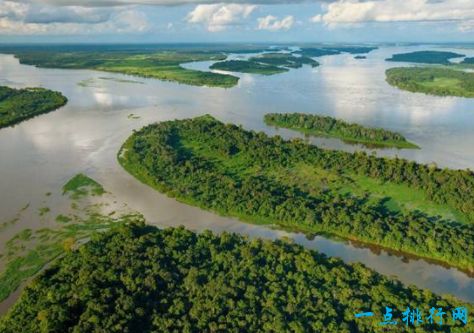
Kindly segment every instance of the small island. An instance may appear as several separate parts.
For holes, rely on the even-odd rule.
[[[336,46],[332,47],[329,46],[325,47],[305,47],[300,50],[295,52],[308,57],[317,57],[333,55],[338,55],[344,53],[354,54],[357,55],[370,53],[372,51],[377,49],[377,47],[350,46],[346,46],[338,47]]]
[[[280,114],[273,113],[264,115],[265,124],[273,126],[295,130],[307,134],[317,136],[324,136],[338,138],[349,142],[358,143],[375,147],[379,146],[383,147],[408,148],[413,149],[420,148],[416,145],[409,142],[401,134],[379,128],[368,128],[360,125],[339,120],[331,117],[298,113]]]
[[[470,98],[474,98],[474,73],[466,72],[459,69],[446,68],[442,67],[406,67],[401,68],[391,68],[386,71],[386,81],[391,85],[410,92],[417,92],[439,96],[453,96]]]
[[[250,74],[271,75],[283,73],[288,71],[288,69],[267,64],[263,64],[256,62],[244,60],[230,60],[226,61],[218,62],[212,65],[209,69],[215,70],[219,70],[223,71],[245,73]]]
[[[253,57],[252,57],[247,60],[233,60],[218,62],[209,67],[214,70],[220,70],[253,74],[270,75],[278,74],[286,72],[291,68],[300,68],[304,65],[309,65],[313,67],[320,66],[317,61],[305,56],[297,56],[287,53],[268,53]]]
[[[460,63],[463,65],[474,65],[474,57],[467,57]]]
[[[320,233],[358,241],[434,260],[471,271],[474,266],[474,213],[474,176],[472,171],[442,169],[401,159],[379,158],[362,153],[351,153],[322,149],[299,140],[284,141],[280,136],[270,137],[261,132],[247,131],[236,125],[224,124],[208,115],[197,118],[163,122],[147,126],[130,136],[118,153],[119,163],[130,173],[142,182],[183,202],[226,216],[231,216],[250,223],[265,224],[312,235]],[[466,221],[454,220],[454,216],[465,217]]]
[[[421,63],[430,64],[437,64],[446,65],[451,64],[450,60],[456,58],[460,58],[465,57],[465,55],[452,52],[440,51],[415,51],[415,52],[395,54],[390,58],[386,59],[386,61],[397,62]]]
[[[319,253],[285,241],[252,240],[235,234],[225,233],[216,235],[208,231],[197,234],[182,228],[161,230],[152,226],[135,223],[94,235],[91,241],[67,253],[26,287],[20,299],[0,321],[0,331],[4,333],[73,332],[134,332],[138,333],[211,332],[309,332],[346,333],[350,332],[369,333],[380,330],[380,320],[359,320],[353,314],[368,309],[382,313],[388,305],[404,310],[407,305],[427,312],[431,306],[449,312],[462,305],[470,315],[474,311],[474,306],[448,296],[440,296],[426,290],[404,285],[395,279],[383,276],[358,263],[348,264],[337,258],[329,258]],[[469,332],[474,326],[471,320],[466,325],[459,321],[446,320],[442,329],[447,332]],[[438,332],[438,327],[425,322],[416,327],[416,332]]]
[[[63,106],[67,103],[67,98],[60,93],[42,88],[36,88],[16,89],[2,86],[0,89],[0,128],[14,125],[33,117],[53,111]]]

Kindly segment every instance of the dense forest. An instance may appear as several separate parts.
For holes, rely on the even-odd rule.
[[[288,53],[268,53],[253,57],[252,57],[247,60],[233,60],[218,62],[209,67],[213,69],[237,72],[256,74],[270,75],[282,73],[288,71],[289,68],[300,68],[304,65],[310,65],[313,67],[319,66],[319,63],[309,57],[303,56],[298,56],[298,57]]]
[[[67,103],[67,98],[62,95],[61,93],[45,89],[39,88],[15,89],[2,86],[0,89],[0,128],[13,125],[29,118],[55,110]]]
[[[76,52],[72,53],[60,51],[33,51],[16,51],[15,55],[19,60],[23,64],[49,68],[78,69],[91,69],[112,72],[176,82],[189,85],[230,88],[238,83],[239,78],[234,76],[188,69],[180,65],[187,62],[204,61],[224,60],[227,56],[218,52],[160,51],[155,52],[145,51],[106,51],[101,52],[89,51]]]
[[[366,194],[342,193],[331,188],[331,176],[360,175],[386,182],[404,184],[413,191],[420,190],[433,202],[448,205],[467,215],[472,222],[474,215],[474,177],[473,172],[442,169],[401,159],[379,158],[362,153],[351,153],[324,150],[297,140],[285,141],[279,137],[269,137],[263,133],[246,131],[237,126],[224,124],[208,116],[188,120],[165,122],[148,126],[133,134],[124,145],[119,155],[119,161],[128,171],[142,181],[182,201],[224,214],[238,217],[248,222],[273,224],[313,233],[327,233],[382,246],[392,249],[442,261],[471,271],[474,266],[474,224],[463,224],[441,220],[416,210],[394,212],[385,208],[384,199],[374,200]],[[290,171],[303,163],[320,171],[313,170],[301,183],[294,182],[298,174],[291,175]],[[322,176],[322,180],[312,190],[306,187],[318,171]]]
[[[400,62],[422,63],[431,64],[439,64],[446,65],[451,63],[450,59],[465,57],[465,55],[460,54],[452,52],[440,51],[416,51],[414,52],[398,54],[394,54],[391,58],[386,59],[387,61]]]
[[[308,134],[319,136],[328,136],[340,138],[348,141],[368,144],[404,148],[418,148],[417,146],[407,141],[401,134],[378,128],[368,128],[360,125],[339,120],[332,117],[298,113],[292,113],[280,114],[273,113],[265,115],[264,119],[266,124],[284,128],[293,129]]]
[[[329,332],[340,333],[380,331],[386,307],[391,307],[394,320],[399,324],[392,329],[411,330],[418,332],[469,332],[474,328],[472,321],[465,324],[459,320],[451,321],[451,314],[454,309],[464,306],[470,315],[474,308],[455,299],[440,297],[427,290],[404,286],[399,282],[380,275],[359,264],[349,265],[285,241],[250,240],[234,234],[225,233],[219,236],[207,232],[196,234],[182,228],[161,230],[147,226],[134,224],[94,236],[90,242],[65,255],[38,277],[26,289],[18,302],[0,322],[0,331],[6,333],[118,332],[122,333],[173,332]],[[402,313],[409,307],[423,312],[423,324],[405,326]],[[446,313],[442,327],[427,320],[431,307],[442,310]],[[364,311],[374,311],[374,318],[356,318],[355,314]]]
[[[413,92],[418,92],[441,96],[453,96],[474,98],[474,73],[465,72],[461,70],[456,69],[432,67],[409,67],[405,68],[391,68],[386,71],[386,79],[388,83],[401,89]]]

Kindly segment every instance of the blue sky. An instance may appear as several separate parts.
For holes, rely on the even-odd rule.
[[[474,42],[474,0],[323,0],[319,1],[259,0],[207,1],[189,0],[0,0],[0,42],[146,42],[150,43],[169,42],[347,42],[355,43],[370,42]]]

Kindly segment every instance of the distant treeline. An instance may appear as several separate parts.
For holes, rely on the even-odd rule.
[[[323,116],[298,113],[292,113],[280,114],[272,113],[265,115],[264,119],[267,124],[296,130],[309,134],[318,135],[324,135],[331,136],[351,141],[356,142],[386,146],[392,146],[402,148],[417,148],[417,146],[407,141],[401,134],[383,129],[379,128],[368,128],[354,123],[350,123],[327,116]]]
[[[147,333],[155,332],[168,333],[254,332],[297,333],[325,332],[332,333],[373,332],[378,331],[387,307],[391,307],[393,318],[404,332],[403,313],[407,307],[421,311],[424,323],[406,328],[421,332],[438,332],[441,326],[426,319],[431,307],[445,311],[442,332],[472,332],[472,320],[465,325],[459,320],[451,321],[451,311],[464,305],[470,316],[474,310],[473,306],[448,297],[440,297],[428,291],[410,287],[376,273],[359,264],[345,264],[341,260],[327,257],[299,246],[282,241],[249,240],[238,235],[225,233],[217,236],[208,231],[196,234],[181,228],[160,230],[155,227],[132,225],[94,236],[93,240],[61,258],[28,286],[18,302],[0,322],[0,331],[4,333],[126,332]],[[366,311],[374,311],[373,318],[355,318],[354,314]]]
[[[67,103],[67,98],[62,95],[61,93],[45,89],[39,88],[15,89],[7,87],[0,87],[0,128],[13,125],[19,123],[24,120],[31,118],[35,116],[55,110]]]
[[[372,51],[377,49],[377,47],[370,47],[354,46],[338,47],[336,46],[332,47],[329,46],[325,47],[305,47],[301,48],[301,50],[296,52],[308,57],[316,57],[332,55],[336,55],[344,53],[357,54],[366,54]]]
[[[307,232],[328,233],[438,260],[466,269],[472,270],[474,266],[474,224],[450,223],[429,217],[417,211],[394,213],[383,208],[382,200],[374,203],[363,196],[348,195],[322,187],[319,194],[313,194],[298,186],[292,186],[278,180],[278,174],[299,163],[304,163],[335,172],[351,172],[384,181],[407,185],[424,191],[432,201],[453,207],[474,219],[474,176],[471,171],[441,169],[401,159],[379,158],[362,153],[351,153],[323,150],[298,140],[285,141],[279,137],[269,137],[263,133],[250,132],[233,125],[225,125],[208,116],[189,120],[165,122],[148,126],[137,132],[128,139],[119,156],[120,163],[131,173],[144,182],[187,203],[252,222],[276,224]],[[266,172],[271,169],[273,174]]]
[[[415,51],[415,52],[395,54],[390,58],[386,59],[387,61],[400,62],[424,63],[429,64],[442,64],[446,65],[451,63],[449,59],[460,58],[465,57],[465,55],[452,52],[440,51]]]

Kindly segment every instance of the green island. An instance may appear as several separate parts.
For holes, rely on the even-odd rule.
[[[222,53],[181,51],[157,51],[153,52],[137,51],[89,51],[67,52],[60,49],[51,51],[39,50],[15,51],[15,55],[19,60],[21,64],[31,65],[48,68],[77,69],[88,69],[125,74],[129,75],[175,82],[189,85],[230,88],[238,83],[239,78],[234,76],[188,69],[180,66],[184,63],[200,61],[214,61],[223,60],[228,57]]]
[[[443,297],[426,290],[404,286],[400,282],[383,276],[359,264],[347,264],[285,241],[250,240],[234,234],[224,233],[218,236],[208,231],[198,234],[179,228],[159,229],[139,223],[132,223],[104,233],[94,235],[88,243],[68,252],[34,280],[25,290],[18,301],[0,321],[0,331],[5,333],[68,332],[194,332],[328,332],[332,333],[373,332],[380,330],[386,306],[393,307],[393,318],[400,321],[406,308],[418,308],[427,316],[431,307],[442,308],[446,315],[442,332],[458,333],[472,331],[474,324],[469,320],[466,325],[459,320],[449,320],[449,315],[454,309],[463,306],[471,315],[474,307],[449,296]],[[414,329],[418,332],[439,332],[439,325],[425,321]],[[354,313],[372,310],[376,315],[371,318],[355,318]]]
[[[298,113],[291,113],[283,114],[271,113],[264,116],[264,122],[268,125],[295,130],[309,135],[324,136],[339,138],[345,141],[373,146],[404,148],[419,148],[418,146],[406,140],[401,134],[378,128],[369,128],[356,124],[347,122],[330,117]]]
[[[166,122],[150,125],[134,133],[124,144],[118,155],[120,164],[139,180],[183,202],[252,223],[276,225],[292,230],[313,234],[329,234],[435,260],[470,271],[474,268],[474,177],[471,170],[439,169],[431,165],[424,165],[402,159],[377,158],[362,152],[353,153],[325,150],[298,140],[285,141],[280,137],[269,137],[265,134],[248,131],[234,125],[226,125],[209,116],[192,119]]]
[[[462,64],[466,64],[470,65],[474,64],[474,57],[467,57],[460,63]]]
[[[377,49],[377,47],[372,47],[350,46],[345,46],[339,47],[333,46],[335,47],[304,47],[300,50],[295,52],[308,57],[317,57],[333,55],[338,55],[343,53],[356,54],[366,54],[372,51]]]
[[[244,60],[229,60],[227,61],[218,62],[210,66],[210,69],[215,70],[220,70],[224,71],[245,73],[252,74],[271,75],[283,73],[288,71],[288,69],[271,65],[263,64],[256,62]]]
[[[442,67],[406,67],[401,68],[391,68],[386,71],[386,80],[390,85],[412,92],[418,92],[440,96],[452,96],[474,98],[474,73],[466,72],[461,70]]]
[[[287,72],[291,68],[300,68],[304,65],[310,65],[314,67],[320,66],[318,62],[306,56],[300,56],[298,57],[288,53],[268,53],[253,57],[252,57],[247,60],[233,60],[218,62],[214,64],[210,67],[211,69],[254,74],[271,75]]]
[[[33,117],[53,111],[63,106],[67,103],[67,98],[60,93],[42,88],[36,88],[16,89],[3,86],[0,86],[0,128],[14,125]]]
[[[386,59],[386,61],[397,62],[423,63],[428,64],[434,64],[447,65],[451,64],[450,59],[466,57],[464,55],[452,52],[440,51],[415,51],[415,52],[395,54],[390,58]]]

